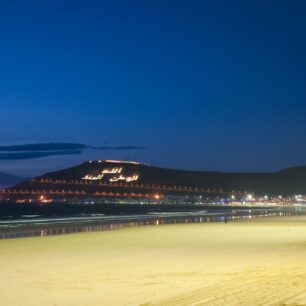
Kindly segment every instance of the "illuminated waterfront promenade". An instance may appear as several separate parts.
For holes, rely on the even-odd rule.
[[[35,202],[71,201],[82,202],[88,198],[88,202],[102,202],[110,197],[116,201],[133,200],[145,203],[159,202],[180,203],[188,202],[195,203],[204,203],[213,202],[225,204],[230,202],[234,205],[248,203],[253,204],[260,203],[272,205],[282,205],[306,202],[303,194],[305,188],[298,174],[293,182],[292,170],[275,173],[227,173],[196,171],[190,171],[160,168],[137,162],[106,160],[84,162],[77,166],[46,174],[23,182],[0,192],[0,200],[4,201]]]

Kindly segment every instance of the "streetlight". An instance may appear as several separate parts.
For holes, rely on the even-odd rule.
[[[253,198],[252,194],[248,194],[247,197],[248,200],[252,200]]]

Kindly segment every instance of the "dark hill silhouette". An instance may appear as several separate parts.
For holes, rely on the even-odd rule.
[[[33,180],[26,181],[13,188],[18,189],[36,189],[61,188],[62,181],[70,182],[75,181],[87,181],[94,185],[100,183],[109,184],[111,178],[119,180],[112,184],[130,185],[139,186],[143,185],[158,186],[169,186],[193,188],[206,188],[222,190],[229,193],[234,190],[259,194],[280,195],[306,194],[306,166],[290,168],[271,173],[230,173],[206,171],[190,171],[161,168],[139,163],[111,161],[89,161],[81,164],[75,167],[68,168],[60,171],[52,172],[46,174]],[[113,169],[116,168],[122,168],[120,173],[104,174],[100,180],[95,179],[91,180],[92,177],[96,177],[104,171]],[[123,178],[132,177],[138,175],[137,179],[130,182],[123,181]],[[45,182],[42,188],[40,182],[42,180],[48,180],[52,183]],[[94,187],[86,188],[94,193]],[[54,182],[59,180],[61,181],[55,187]],[[90,179],[83,179],[88,175]]]

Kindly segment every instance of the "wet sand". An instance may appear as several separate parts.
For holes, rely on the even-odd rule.
[[[66,305],[239,305],[306,305],[306,216],[279,217],[222,223],[187,224],[137,227],[104,232],[95,232],[66,235],[6,240],[0,241],[0,305]]]

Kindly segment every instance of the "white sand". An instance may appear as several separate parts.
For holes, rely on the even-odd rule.
[[[150,226],[103,232],[76,234],[39,238],[31,238],[7,240],[0,241],[0,305],[32,306],[57,305],[176,305],[306,305],[306,217],[283,217],[245,222],[204,224],[193,224]]]

